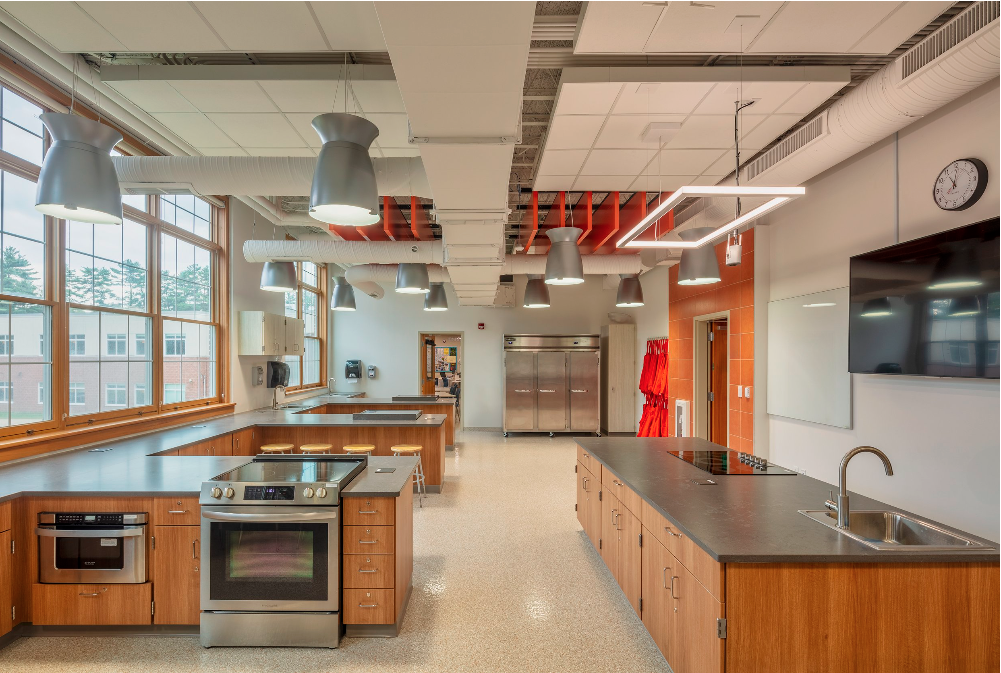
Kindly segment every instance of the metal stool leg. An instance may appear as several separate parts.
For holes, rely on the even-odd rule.
[[[426,492],[426,484],[420,455],[418,454],[419,461],[415,473],[418,492],[419,500],[419,507],[422,508],[423,504],[422,502],[423,496]]]

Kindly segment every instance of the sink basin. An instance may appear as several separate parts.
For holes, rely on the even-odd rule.
[[[981,551],[993,548],[987,545],[951,532],[933,523],[892,511],[851,511],[849,529],[837,529],[837,513],[829,510],[799,510],[800,513],[872,548],[883,551],[958,551],[962,550]]]

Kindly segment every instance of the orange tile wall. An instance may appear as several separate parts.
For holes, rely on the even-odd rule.
[[[737,386],[753,386],[753,352],[754,318],[753,314],[754,238],[752,229],[742,235],[742,264],[735,267],[727,267],[724,262],[726,241],[715,247],[721,275],[721,283],[698,286],[682,286],[677,284],[678,266],[671,267],[669,279],[669,407],[673,412],[675,399],[693,400],[693,355],[694,317],[727,310],[731,311],[728,331],[730,340],[729,381],[728,401],[729,411],[729,448],[753,453],[753,387],[751,399],[737,396]]]

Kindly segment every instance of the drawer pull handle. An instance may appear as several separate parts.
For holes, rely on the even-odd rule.
[[[364,540],[359,540],[359,544],[376,544],[380,541],[376,540],[368,541]]]
[[[359,569],[358,573],[374,573],[378,572],[377,569]]]
[[[188,510],[169,510],[168,513],[171,514],[184,514],[188,513]]]
[[[361,608],[374,608],[379,607],[377,603],[373,604],[359,604],[358,607]]]
[[[675,580],[681,579],[677,576],[671,576],[671,584],[670,588],[672,599],[673,597],[676,601],[679,597],[675,595]]]
[[[108,590],[105,588],[101,588],[100,592],[88,593],[79,593],[78,595],[82,597],[97,597]]]
[[[377,514],[378,512],[378,510],[367,511],[363,511],[359,510],[358,514]]]
[[[683,537],[682,534],[673,532],[673,531],[670,527],[666,526],[665,525],[665,530],[670,536],[675,537],[675,536],[680,538]]]

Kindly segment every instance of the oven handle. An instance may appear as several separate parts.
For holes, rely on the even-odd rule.
[[[203,510],[202,517],[210,520],[237,522],[246,521],[261,521],[270,522],[336,519],[336,513],[312,512],[290,513],[228,513]]]
[[[35,531],[38,536],[47,537],[88,538],[114,538],[135,537],[144,535],[144,528],[132,528],[108,530],[99,529],[95,530],[67,529],[44,528],[38,527]]]

